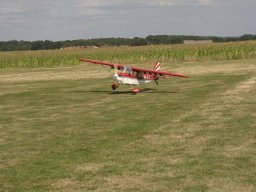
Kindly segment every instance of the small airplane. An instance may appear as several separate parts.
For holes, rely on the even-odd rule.
[[[130,85],[132,89],[132,93],[136,94],[140,92],[140,89],[133,86],[138,86],[142,84],[149,83],[153,81],[158,85],[158,80],[161,78],[168,78],[173,76],[177,77],[190,78],[187,76],[182,74],[178,74],[169,72],[166,72],[160,71],[160,63],[158,62],[154,65],[153,70],[128,66],[119,64],[105,62],[81,58],[80,61],[82,62],[86,62],[104,66],[107,66],[114,70],[114,73],[113,78],[116,82],[111,85],[111,87],[113,91],[117,89],[121,84],[128,85]],[[118,73],[118,70],[122,71]]]

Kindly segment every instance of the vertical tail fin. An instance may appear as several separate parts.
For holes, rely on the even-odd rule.
[[[160,62],[158,62],[154,65],[153,70],[158,71],[160,70]]]

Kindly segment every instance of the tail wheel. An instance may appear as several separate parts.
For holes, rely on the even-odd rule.
[[[116,90],[119,86],[120,85],[114,84],[111,85],[112,90]]]

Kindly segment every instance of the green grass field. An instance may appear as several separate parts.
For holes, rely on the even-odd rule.
[[[95,191],[99,192],[118,191],[235,191],[256,191],[256,59],[244,60],[188,62],[162,62],[162,69],[189,75],[190,79],[173,78],[160,81],[158,86],[152,83],[141,88],[145,91],[133,96],[130,92],[130,87],[123,86],[116,93],[112,93],[110,86],[112,82],[111,72],[105,71],[98,67],[85,64],[63,67],[23,69],[1,69],[0,77],[0,191]],[[152,68],[152,63],[143,63],[136,66]]]

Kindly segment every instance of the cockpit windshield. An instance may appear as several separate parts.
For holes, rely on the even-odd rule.
[[[132,68],[128,66],[124,66],[123,70],[123,74],[124,73],[130,74],[132,72]]]

